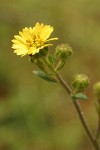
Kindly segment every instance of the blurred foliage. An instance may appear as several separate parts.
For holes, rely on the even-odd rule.
[[[66,42],[71,46],[74,52],[74,55],[67,64],[61,73],[65,79],[70,84],[71,77],[75,73],[83,73],[87,74],[90,78],[91,84],[87,92],[90,98],[89,102],[82,102],[82,106],[89,120],[90,125],[94,131],[95,127],[95,123],[97,120],[97,118],[93,104],[94,95],[90,91],[92,90],[92,86],[94,82],[100,80],[99,76],[100,68],[100,18],[99,20],[100,12],[100,0],[60,0],[62,1],[54,0],[12,0],[0,0],[0,150],[67,150],[65,149],[74,150],[79,149],[83,150],[87,150],[91,149],[92,150],[92,146],[85,133],[80,123],[75,110],[74,110],[72,102],[69,99],[66,94],[60,86],[56,84],[51,84],[41,80],[36,77],[32,74],[32,70],[36,67],[29,62],[27,57],[23,57],[21,58],[13,54],[13,50],[11,48],[11,40],[13,39],[13,35],[17,34],[24,27],[34,26],[36,22],[38,22],[54,26],[54,37],[59,37],[59,41],[55,42],[54,46],[60,43]],[[53,52],[53,46],[49,49]]]

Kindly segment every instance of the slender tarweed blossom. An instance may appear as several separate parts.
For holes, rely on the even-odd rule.
[[[36,23],[35,27],[32,28],[32,27],[27,28],[26,26],[21,32],[20,30],[19,35],[15,35],[14,38],[16,38],[12,40],[13,43],[12,48],[14,49],[14,53],[17,53],[15,54],[23,56],[28,55],[33,55],[40,52],[40,50],[44,49],[44,48],[53,45],[48,43],[48,42],[52,40],[56,40],[59,38],[52,38],[48,39],[53,31],[54,30],[53,27],[52,27],[49,25],[45,25],[42,23],[43,24],[37,23]]]

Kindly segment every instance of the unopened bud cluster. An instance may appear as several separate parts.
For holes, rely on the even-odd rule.
[[[61,44],[57,46],[56,49],[55,56],[57,59],[64,60],[68,59],[73,53],[72,48],[67,44]]]
[[[96,96],[100,99],[100,81],[95,84],[94,85],[93,89]]]
[[[83,92],[89,85],[89,80],[87,75],[83,74],[79,74],[75,75],[72,79],[72,85],[74,89],[78,92]]]

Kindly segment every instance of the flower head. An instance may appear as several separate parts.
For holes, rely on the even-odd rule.
[[[70,57],[72,56],[73,52],[71,47],[67,44],[61,44],[56,47],[55,57],[62,60],[66,60]]]
[[[16,38],[12,40],[13,43],[12,48],[14,49],[14,53],[17,53],[15,54],[23,56],[26,55],[33,55],[37,53],[39,53],[40,50],[44,48],[53,45],[48,43],[48,42],[52,40],[56,40],[59,38],[54,38],[48,39],[53,31],[54,30],[53,27],[52,27],[49,25],[45,25],[42,23],[43,24],[37,23],[36,23],[35,27],[32,28],[32,27],[27,28],[26,26],[21,32],[20,30],[19,35],[15,35],[14,38]]]
[[[89,79],[87,75],[83,74],[75,74],[77,75],[73,76],[72,81],[72,85],[75,90],[76,88],[76,91],[81,92],[85,90],[89,85]]]

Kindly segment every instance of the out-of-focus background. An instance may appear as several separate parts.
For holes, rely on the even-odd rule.
[[[36,22],[38,22],[53,26],[55,30],[52,35],[52,37],[59,37],[59,40],[54,42],[54,46],[49,49],[53,52],[56,45],[60,43],[67,43],[73,48],[74,54],[72,58],[68,62],[65,67],[61,72],[61,73],[64,78],[69,84],[72,77],[75,73],[84,73],[88,75],[90,79],[91,83],[86,93],[90,97],[88,101],[81,102],[82,107],[88,119],[90,126],[94,132],[97,119],[97,115],[94,106],[95,98],[92,92],[91,93],[94,82],[100,80],[100,1],[98,0],[28,0],[0,0],[0,150],[85,150],[92,150],[93,148],[80,122],[77,114],[72,102],[67,95],[60,85],[56,84],[51,84],[38,78],[32,74],[32,70],[37,69],[34,65],[30,63],[27,56],[21,58],[20,56],[16,56],[11,48],[12,44],[11,41],[14,35],[18,33],[22,28],[27,27],[34,26]]]

